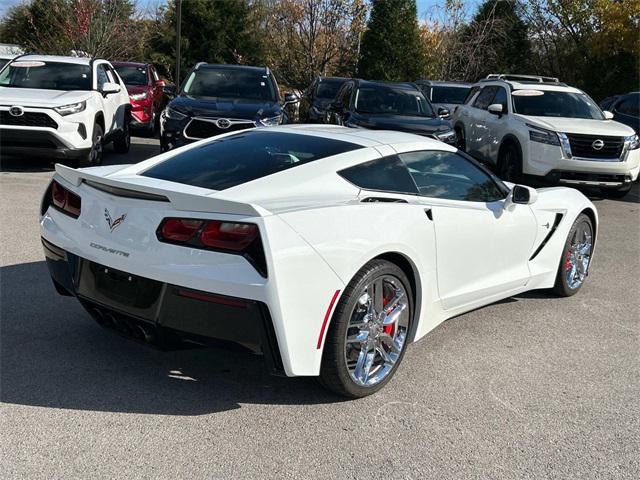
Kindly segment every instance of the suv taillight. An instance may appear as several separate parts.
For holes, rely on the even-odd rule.
[[[78,218],[81,211],[81,198],[77,195],[64,187],[54,180],[51,185],[50,192],[51,190],[51,201],[52,205],[62,212],[74,218]]]
[[[203,249],[239,254],[243,256],[253,264],[260,274],[266,277],[266,261],[257,225],[251,223],[181,218],[164,218],[156,232],[158,240],[165,243],[169,243]]]

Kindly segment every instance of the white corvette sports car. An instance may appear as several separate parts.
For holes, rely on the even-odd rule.
[[[446,319],[527,290],[551,288],[564,297],[578,292],[587,275],[597,233],[597,209],[577,190],[560,187],[537,189],[505,184],[466,155],[441,142],[406,133],[301,125],[233,132],[177,149],[134,165],[98,167],[76,170],[59,165],[42,203],[41,236],[51,276],[59,293],[76,296],[97,322],[138,340],[163,344],[177,340],[206,344],[224,339],[263,354],[272,372],[295,376],[319,376],[324,385],[345,396],[362,397],[383,388],[395,372],[409,343],[416,341]]]

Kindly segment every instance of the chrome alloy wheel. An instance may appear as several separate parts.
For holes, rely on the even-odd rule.
[[[404,347],[408,331],[410,310],[406,291],[399,279],[391,275],[384,275],[375,279],[364,287],[351,313],[348,327],[346,331],[345,359],[352,380],[359,386],[372,386],[383,380],[393,369]]]
[[[90,153],[90,157],[89,162],[92,165],[98,165],[101,163],[101,159],[103,154],[103,149],[102,136],[98,135],[94,138]]]
[[[570,246],[565,255],[565,272],[567,285],[573,290],[580,287],[587,275],[590,261],[593,244],[593,235],[591,227],[587,222],[583,222],[578,225],[570,242]]]

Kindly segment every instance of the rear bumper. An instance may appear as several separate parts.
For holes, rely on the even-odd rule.
[[[227,342],[238,344],[256,353],[262,353],[270,372],[276,374],[284,373],[283,363],[270,314],[266,305],[258,301],[209,293],[141,277],[100,265],[66,251],[42,238],[43,247],[50,274],[59,293],[76,296],[86,309],[99,324],[130,338],[159,346],[165,346],[178,342],[183,342],[219,346]]]

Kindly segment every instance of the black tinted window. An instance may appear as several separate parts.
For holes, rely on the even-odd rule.
[[[146,66],[118,66],[116,70],[126,85],[140,86],[147,85],[148,82],[147,77],[147,71]]]
[[[477,108],[486,110],[494,96],[498,87],[488,86],[490,87],[484,87],[476,99],[473,106]]]
[[[640,95],[630,95],[617,105],[616,111],[622,114],[636,117],[640,117]]]
[[[471,100],[479,90],[480,88],[476,86],[475,86],[471,88],[463,102],[465,104],[469,103]]]
[[[224,190],[290,168],[323,158],[354,150],[363,147],[351,143],[312,136],[278,132],[270,132],[257,129],[222,138],[179,154],[147,170],[143,175],[149,177],[216,190]]]
[[[0,86],[7,87],[60,90],[64,91],[91,90],[91,74],[89,65],[69,63],[19,60],[10,64],[0,75]]]
[[[323,99],[334,99],[337,93],[344,81],[326,80],[318,83],[316,91],[316,97]]]
[[[355,185],[363,189],[414,194],[418,193],[415,185],[407,169],[400,159],[396,156],[392,156],[367,162],[341,171],[339,174],[344,178]]]
[[[501,87],[498,87],[495,95],[490,104],[498,104],[502,105],[502,109],[503,113],[508,113],[508,106],[507,93],[505,89]]]
[[[432,88],[431,99],[432,103],[461,104],[463,103],[470,89],[469,87],[459,87],[439,86],[435,86]]]
[[[493,178],[470,161],[455,153],[442,151],[417,151],[398,155],[406,165],[421,195],[437,198],[478,202],[492,202],[505,198],[507,192],[506,187],[501,188],[497,180]]]
[[[223,68],[202,68],[190,73],[183,86],[182,93],[194,97],[206,97],[239,98],[275,102],[277,97],[273,82],[265,71]]]
[[[590,97],[583,93],[579,93],[559,91],[517,90],[512,93],[514,112],[524,115],[531,116],[540,116],[573,118],[592,119],[600,120],[604,119],[603,115],[600,109]]]

